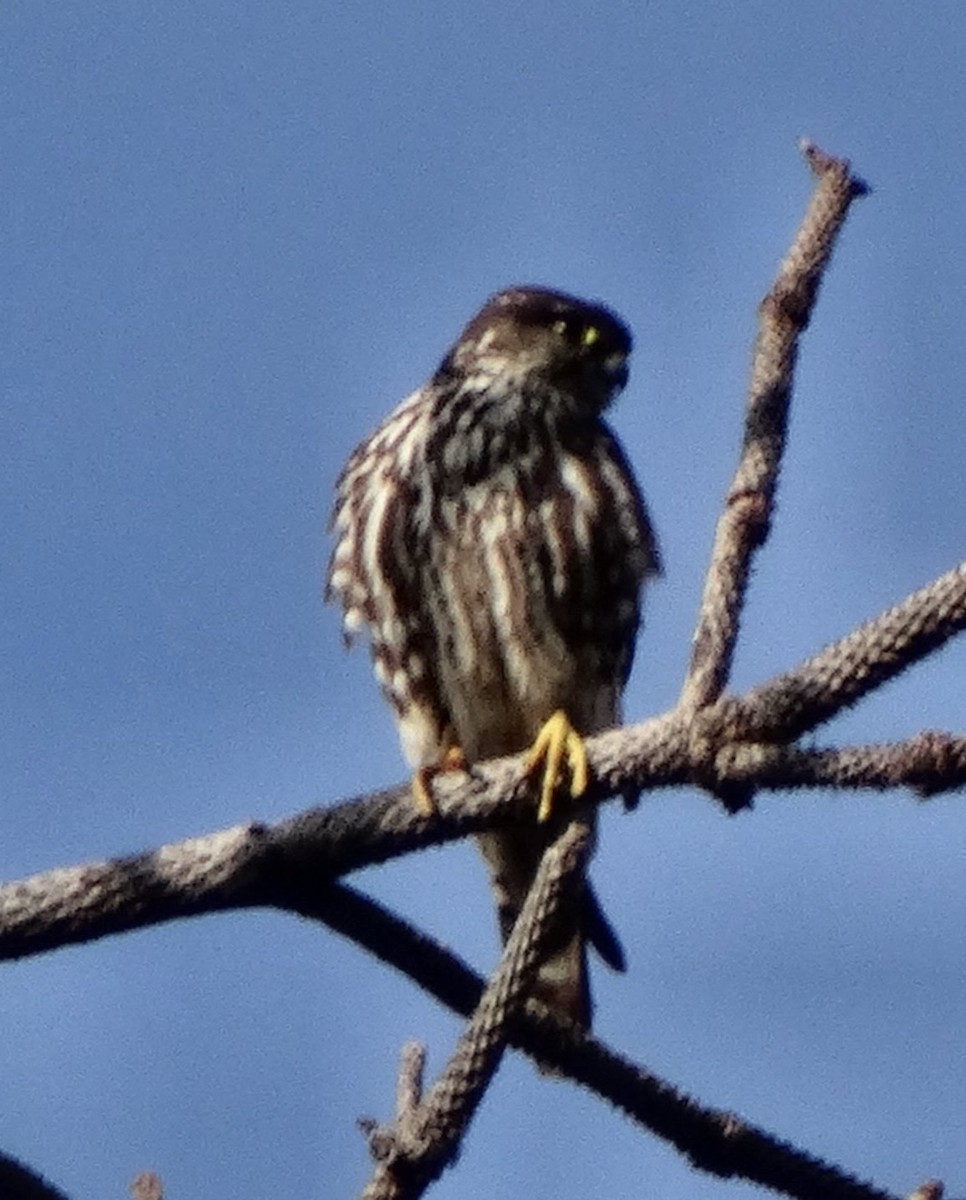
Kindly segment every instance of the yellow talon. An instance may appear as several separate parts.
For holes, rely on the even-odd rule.
[[[575,799],[582,795],[588,785],[588,765],[583,739],[577,734],[563,710],[557,710],[541,728],[528,754],[524,770],[525,774],[532,776],[542,769],[542,778],[537,818],[539,823],[548,820],[552,811],[554,792],[564,773],[564,766],[569,776],[569,795]]]
[[[413,775],[411,786],[411,793],[418,810],[425,816],[431,816],[437,811],[431,790],[432,781],[439,774],[454,771],[466,771],[467,761],[461,748],[454,746],[447,749],[436,764],[419,768]]]
[[[433,815],[436,810],[430,788],[431,780],[437,768],[431,767],[418,768],[412,777],[411,790],[413,800],[418,810],[422,815],[429,816]]]

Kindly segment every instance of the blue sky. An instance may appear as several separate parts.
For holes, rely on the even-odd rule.
[[[775,533],[757,568],[735,683],[744,687],[790,665],[963,558],[964,413],[966,10],[960,3],[529,3],[330,4],[9,2],[0,10],[0,153],[4,167],[0,574],[0,874],[5,877],[136,850],[254,818],[269,819],[401,780],[403,763],[363,652],[342,653],[336,614],[319,603],[331,485],[347,452],[431,368],[485,295],[511,282],[541,282],[607,300],[629,319],[638,340],[630,387],[613,415],[660,527],[668,574],[653,590],[625,707],[633,719],[669,706],[681,681],[716,511],[734,461],[755,309],[806,203],[811,181],[794,148],[800,134],[851,158],[876,191],[855,207],[804,345]],[[763,796],[754,814],[728,821],[700,794],[658,793],[628,817],[608,808],[594,877],[629,950],[629,975],[596,974],[599,1033],[685,1088],[898,1191],[934,1174],[962,1193],[964,922],[962,797],[917,806],[908,796]],[[187,922],[5,967],[0,1004],[3,1144],[79,1198],[119,1194],[137,1170],[158,1169],[173,1197],[352,1196],[368,1175],[357,1115],[389,1116],[398,1046],[420,1037],[438,1070],[459,1026],[415,989],[323,930],[262,912]],[[740,1196],[747,1188],[695,1176],[671,1153],[595,1101],[508,1060],[438,1197]],[[468,847],[453,847],[368,872],[359,881],[486,968],[497,943],[482,871]],[[957,645],[829,730],[829,739],[880,739],[964,723],[966,650]]]

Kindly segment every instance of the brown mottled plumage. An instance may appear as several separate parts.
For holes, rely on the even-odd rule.
[[[326,594],[342,603],[346,636],[367,629],[376,676],[394,711],[404,752],[417,776],[440,765],[455,746],[470,763],[527,749],[553,714],[561,711],[577,734],[588,735],[620,722],[620,698],[632,661],[643,582],[660,569],[656,542],[643,501],[618,442],[600,414],[626,382],[631,333],[610,310],[546,288],[516,287],[496,294],[469,323],[428,383],[406,398],[351,456],[339,479],[333,523],[337,539]],[[586,1026],[591,1019],[584,944],[590,938],[612,965],[622,967],[621,952],[586,884],[582,906],[564,918],[561,941],[540,968],[535,993],[560,1012]],[[478,837],[496,894],[501,931],[506,938],[526,895],[543,851],[568,818],[569,802],[559,800],[549,818]]]

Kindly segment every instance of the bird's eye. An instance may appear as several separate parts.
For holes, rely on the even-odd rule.
[[[565,338],[573,344],[584,348],[588,348],[594,345],[600,340],[601,332],[597,326],[593,325],[579,326],[565,319],[559,319],[552,324],[553,331],[558,337]]]

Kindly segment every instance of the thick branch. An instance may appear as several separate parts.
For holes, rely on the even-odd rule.
[[[472,777],[442,779],[437,786],[438,812],[429,818],[415,809],[407,786],[308,812],[274,826],[240,826],[141,855],[50,871],[0,886],[0,962],[183,917],[239,908],[276,905],[279,894],[302,884],[310,890],[340,874],[476,831],[534,821],[533,804],[520,783],[520,759],[504,759],[476,768]],[[966,740],[945,733],[924,733],[896,746],[807,751],[744,736],[769,709],[756,699],[746,715],[741,698],[728,697],[688,721],[679,711],[587,740],[593,779],[585,800],[592,804],[629,791],[688,784],[722,793],[730,787],[743,796],[760,789],[837,785],[848,788],[906,786],[926,795],[966,785]]]

